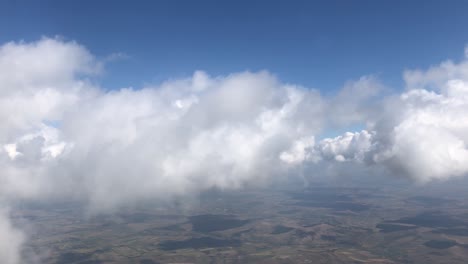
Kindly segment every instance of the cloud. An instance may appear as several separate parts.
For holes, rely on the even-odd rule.
[[[71,89],[68,86],[69,82],[82,74],[86,75],[99,73],[101,65],[94,58],[84,47],[74,42],[64,42],[57,39],[44,38],[39,41],[30,43],[19,42],[12,42],[4,44],[0,48],[0,67],[2,74],[0,77],[0,82],[6,87],[2,87],[2,94],[15,91],[19,86],[23,90],[31,91],[40,87],[44,88],[53,84],[55,89]]]
[[[340,136],[333,138],[327,138],[322,140],[317,147],[316,150],[323,159],[339,161],[339,162],[350,161],[363,162],[366,154],[371,148],[373,143],[372,140],[373,135],[364,129],[363,131],[354,133],[348,132]]]
[[[334,138],[326,138],[320,141],[316,145],[313,137],[299,139],[294,142],[290,149],[281,153],[280,158],[283,162],[295,165],[300,163],[309,161],[315,163],[323,161],[334,161],[343,162],[347,161],[364,162],[365,156],[371,149],[373,142],[373,134],[365,130],[353,133],[349,132]]]
[[[0,155],[0,163],[5,172],[2,176],[4,184],[0,187],[3,199],[47,199],[58,196],[69,196],[87,201],[92,210],[111,210],[125,203],[147,198],[168,199],[173,196],[194,192],[214,187],[225,188],[238,188],[245,184],[264,181],[280,172],[279,155],[299,138],[317,134],[323,126],[324,100],[316,90],[281,83],[268,72],[244,72],[214,78],[199,70],[190,78],[169,81],[153,87],[107,91],[94,87],[87,77],[98,72],[99,63],[85,48],[73,42],[66,42],[56,39],[43,39],[34,43],[7,43],[2,48],[4,57],[0,56],[0,66],[12,61],[17,53],[22,62],[9,72],[23,77],[6,81],[10,91],[3,92],[0,100],[7,102],[0,111],[7,121],[0,129],[0,141],[3,151]],[[44,68],[27,65],[28,57],[32,64],[52,56],[52,65]]]
[[[346,83],[336,96],[324,97],[316,90],[284,83],[268,72],[244,72],[214,77],[198,70],[192,76],[138,89],[125,88],[118,90],[102,89],[91,82],[94,75],[102,73],[102,64],[86,48],[74,42],[45,38],[33,43],[7,43],[0,47],[0,166],[0,200],[4,205],[18,200],[77,199],[86,203],[92,212],[107,212],[143,199],[167,200],[177,196],[195,193],[214,187],[225,189],[265,183],[292,173],[318,175],[325,166],[341,172],[361,171],[372,167],[424,182],[466,175],[468,171],[468,61],[458,63],[448,61],[424,71],[416,70],[404,72],[407,88],[404,92],[383,96],[384,86],[374,76],[366,76]],[[8,213],[0,216],[0,231],[8,236],[0,238],[0,244],[14,241],[0,256],[13,264],[22,262],[19,256],[23,235],[9,223]],[[323,132],[330,128],[341,129],[358,124],[366,128],[361,131],[352,131],[333,138],[323,138]]]
[[[428,182],[434,180],[445,180],[455,177],[467,176],[468,172],[468,63],[465,59],[458,64],[448,61],[436,67],[432,67],[426,71],[418,70],[405,72],[404,76],[407,82],[407,88],[405,92],[384,98],[371,108],[373,114],[367,115],[366,122],[369,128],[358,133],[348,132],[339,137],[323,139],[307,152],[305,156],[315,156],[314,162],[334,160],[338,162],[353,161],[363,165],[382,166],[386,168],[396,176],[410,178],[420,182]]]
[[[457,63],[451,60],[447,60],[443,62],[436,66],[433,66],[426,70],[406,70],[403,75],[408,90],[419,89],[431,90],[438,91],[444,91],[447,87],[451,80],[467,80],[468,76],[468,57],[465,57],[461,62]],[[465,50],[465,56],[466,54],[466,48]]]
[[[447,179],[454,176],[465,176],[468,172],[468,86],[464,80],[448,80],[445,86],[438,92],[421,89],[410,90],[404,93],[391,103],[387,103],[387,108],[381,119],[377,121],[375,134],[379,135],[375,140],[376,148],[373,158],[375,162],[385,164],[394,170],[417,180],[425,182],[436,179]],[[400,109],[393,112],[392,109]]]
[[[19,230],[14,227],[11,222],[8,213],[4,209],[0,213],[0,231],[1,235],[0,244],[0,258],[2,261],[2,263],[9,264],[14,264],[21,263],[21,247],[24,242],[25,238],[23,233]]]
[[[327,106],[327,118],[330,124],[334,127],[341,127],[356,123],[361,123],[369,120],[375,115],[375,105],[379,102],[383,92],[388,89],[374,76],[364,76],[355,81],[350,81],[346,82],[342,89],[333,97],[329,99]]]
[[[314,137],[310,137],[306,138],[302,138],[294,141],[292,146],[287,150],[281,153],[280,156],[281,161],[286,163],[295,165],[310,160],[318,161],[318,159],[313,151],[313,148],[315,144],[315,140]]]

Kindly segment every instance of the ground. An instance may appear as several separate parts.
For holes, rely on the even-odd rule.
[[[39,204],[18,206],[14,211],[15,221],[30,223],[29,239],[24,252],[32,252],[45,263],[204,263],[408,263],[465,263],[468,258],[468,205],[463,194],[450,192],[442,193],[431,192],[427,193],[393,187],[352,187],[312,183],[313,187],[291,188],[247,189],[235,191],[209,191],[198,197],[189,205],[183,206],[179,203],[160,205],[148,203],[122,208],[111,214],[87,215],[79,205],[66,202],[47,206]]]

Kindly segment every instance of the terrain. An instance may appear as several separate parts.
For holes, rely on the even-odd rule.
[[[112,214],[86,215],[78,204],[64,202],[51,205],[31,204],[18,206],[13,213],[17,222],[28,222],[31,227],[26,251],[34,253],[44,263],[139,263],[143,264],[160,263],[465,263],[468,258],[468,206],[463,192],[435,191],[424,188],[414,189],[397,186],[375,187],[360,187],[332,184],[314,184],[310,187],[294,188],[250,189],[239,191],[222,191],[212,190],[201,195],[188,206],[183,206],[179,203],[160,205],[148,203],[121,209]]]

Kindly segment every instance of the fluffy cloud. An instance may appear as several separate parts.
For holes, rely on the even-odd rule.
[[[191,78],[169,81],[153,87],[107,91],[94,87],[87,77],[100,73],[102,65],[80,44],[53,39],[43,39],[33,43],[8,43],[0,47],[0,67],[3,73],[0,77],[0,115],[4,121],[0,126],[0,142],[3,146],[0,161],[4,171],[2,178],[2,195],[6,200],[10,197],[33,198],[67,193],[88,200],[93,207],[113,208],[123,201],[154,196],[163,197],[217,186],[221,188],[238,187],[250,181],[261,181],[281,172],[282,163],[292,166],[305,162],[317,163],[322,161],[353,162],[368,164],[382,164],[401,174],[421,180],[442,179],[466,173],[466,139],[467,61],[456,63],[449,61],[425,71],[417,70],[404,72],[408,89],[403,94],[382,98],[380,93],[384,88],[375,77],[368,76],[345,84],[335,97],[323,98],[317,91],[297,86],[283,84],[267,72],[252,73],[246,72],[213,78],[202,72],[196,72]],[[368,129],[360,132],[350,132],[338,137],[315,140],[324,126],[347,126],[351,124],[367,124]]]
[[[0,212],[0,232],[2,236],[0,240],[0,258],[2,261],[2,263],[9,264],[14,264],[21,263],[21,247],[24,241],[24,234],[13,226],[9,218],[8,212],[2,209]]]
[[[376,126],[376,131],[379,137],[375,139],[377,146],[373,157],[375,162],[384,163],[397,172],[404,174],[423,182],[435,179],[446,179],[453,176],[462,176],[468,174],[468,86],[464,80],[448,80],[445,86],[438,92],[421,89],[411,90],[402,94],[398,99],[388,104],[384,115]],[[390,109],[399,108],[396,116]]]
[[[363,131],[354,133],[350,132],[345,133],[344,135],[333,138],[327,138],[321,141],[319,145],[317,146],[316,151],[320,153],[318,154],[325,159],[339,161],[339,162],[350,161],[363,162],[366,154],[372,147],[372,139],[373,135],[364,129]]]
[[[382,83],[374,76],[364,76],[355,81],[350,81],[346,82],[342,89],[333,97],[328,100],[327,109],[327,118],[330,125],[335,128],[355,123],[360,123],[368,121],[374,117],[376,105],[379,101],[381,95],[386,89]]]
[[[34,43],[8,43],[1,47],[0,65],[4,65],[5,76],[1,78],[1,101],[5,102],[0,109],[0,113],[6,120],[0,129],[0,142],[3,146],[0,161],[3,170],[1,192],[3,199],[43,199],[65,195],[86,200],[94,211],[112,209],[126,202],[153,197],[160,199],[213,187],[226,188],[237,188],[249,182],[260,182],[278,173],[281,166],[278,156],[300,138],[318,133],[323,125],[324,101],[317,91],[298,86],[282,84],[268,72],[251,73],[247,72],[213,78],[202,72],[196,72],[191,78],[169,81],[157,86],[140,89],[121,89],[108,92],[94,87],[86,77],[99,72],[100,64],[85,48],[73,42],[65,42],[55,39],[44,39]],[[15,67],[5,67],[16,62]]]
[[[346,133],[340,137],[323,139],[303,155],[321,157],[317,160],[353,161],[367,165],[384,166],[397,176],[405,176],[420,182],[427,182],[433,180],[444,180],[454,177],[466,176],[468,172],[468,61],[464,60],[459,63],[448,61],[424,71],[418,70],[408,71],[404,74],[407,85],[407,90],[399,95],[390,96],[381,100],[379,105],[374,105],[372,109],[373,113],[367,116],[368,129],[358,133]]]
[[[261,180],[276,172],[273,164],[281,151],[288,147],[296,138],[317,132],[321,128],[322,102],[317,92],[299,87],[283,85],[268,73],[242,73],[213,79],[201,72],[196,72],[193,78],[166,83],[158,87],[151,87],[139,90],[125,89],[100,95],[88,100],[67,114],[61,125],[62,136],[67,144],[73,144],[73,149],[61,158],[66,160],[57,168],[72,174],[83,187],[93,206],[111,207],[126,200],[151,196],[165,197],[217,186],[221,188],[236,188],[250,180]],[[88,164],[84,169],[80,164]]]
[[[367,153],[371,150],[373,142],[373,134],[365,130],[353,133],[349,132],[334,138],[326,138],[320,141],[316,145],[313,137],[296,140],[293,144],[290,149],[281,153],[280,158],[282,161],[291,165],[295,165],[304,162],[308,162],[317,163],[323,161],[333,161],[342,162],[349,161],[363,163]]]

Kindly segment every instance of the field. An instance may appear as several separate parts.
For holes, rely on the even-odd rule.
[[[183,201],[171,204],[155,205],[148,203],[121,209],[113,214],[86,216],[81,206],[73,203],[63,203],[45,207],[40,204],[19,206],[14,212],[17,222],[31,222],[29,241],[24,252],[34,253],[45,263],[139,263],[143,264],[160,263],[465,263],[468,258],[468,207],[463,192],[435,191],[424,188],[404,188],[400,186],[372,187],[354,187],[320,184],[314,184],[307,188],[291,188],[251,189],[240,191],[211,191],[204,193],[188,204]]]

